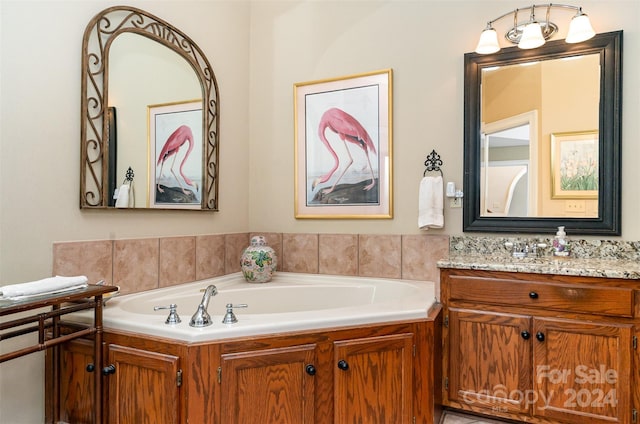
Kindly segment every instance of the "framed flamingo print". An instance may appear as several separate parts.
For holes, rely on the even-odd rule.
[[[203,162],[202,103],[201,99],[182,102],[148,105],[148,109],[149,204],[150,208],[177,209],[201,209],[203,173],[202,166]]]
[[[296,218],[335,219],[367,218],[371,219],[392,218],[392,69],[343,77],[294,84],[294,121],[295,149],[294,212]]]

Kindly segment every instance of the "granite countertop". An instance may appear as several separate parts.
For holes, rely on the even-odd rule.
[[[466,269],[547,274],[632,279],[640,279],[640,261],[623,259],[567,258],[550,256],[531,258],[514,258],[510,256],[466,255],[458,255],[452,254],[449,259],[444,259],[437,262],[438,268]]]

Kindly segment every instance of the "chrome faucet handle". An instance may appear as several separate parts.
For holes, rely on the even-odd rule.
[[[227,304],[226,307],[226,313],[222,321],[223,324],[232,324],[238,322],[238,320],[233,312],[233,308],[247,308],[249,304],[239,304],[235,305],[231,304]]]
[[[154,307],[154,311],[163,310],[169,309],[169,314],[165,322],[165,324],[173,325],[181,322],[181,320],[177,313],[177,304],[171,304],[167,306],[156,306]]]

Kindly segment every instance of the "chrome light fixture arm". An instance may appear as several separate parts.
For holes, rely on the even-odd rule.
[[[521,48],[533,48],[541,45],[558,32],[558,26],[550,20],[551,8],[558,8],[577,11],[570,24],[566,41],[572,43],[584,41],[595,35],[587,16],[582,10],[581,6],[551,3],[537,4],[507,12],[492,20],[488,21],[475,52],[482,54],[494,53],[500,50],[496,31],[493,27],[494,23],[508,16],[513,14],[513,26],[505,34],[505,39]],[[540,22],[535,19],[535,9],[546,7],[545,21]],[[523,10],[530,10],[529,20],[523,22],[518,22],[518,13]]]

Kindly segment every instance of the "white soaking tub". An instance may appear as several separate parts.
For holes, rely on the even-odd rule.
[[[116,329],[191,342],[211,341],[229,338],[387,322],[426,318],[436,302],[435,283],[427,281],[419,281],[277,272],[270,282],[261,284],[247,283],[240,273],[127,295],[120,296],[109,300],[104,309],[103,323],[105,329]],[[213,324],[202,328],[189,327],[189,322],[202,299],[204,289],[211,284],[216,286],[218,294],[210,298],[208,308]],[[154,306],[167,306],[175,303],[182,323],[170,325],[164,323],[169,310],[154,311]],[[222,320],[228,304],[248,304],[247,308],[233,310],[239,322],[232,324],[223,324]],[[79,323],[93,318],[88,313],[74,314],[73,320]]]

